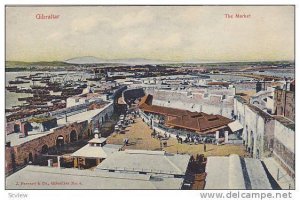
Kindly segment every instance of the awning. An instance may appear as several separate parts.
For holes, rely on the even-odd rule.
[[[240,122],[236,120],[236,121],[229,123],[228,126],[231,130],[233,132],[239,131],[239,130],[243,129],[243,126],[239,123]]]

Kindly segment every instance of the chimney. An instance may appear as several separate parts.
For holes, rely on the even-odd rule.
[[[256,93],[257,93],[262,90],[262,83],[259,81],[257,81],[256,86]]]
[[[25,123],[21,123],[21,132],[24,137],[27,137],[28,135],[28,126],[27,122],[23,122]]]

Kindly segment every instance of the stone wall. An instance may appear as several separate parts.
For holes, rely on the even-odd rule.
[[[16,165],[21,165],[26,164],[32,157],[32,161],[34,161],[36,157],[40,156],[42,153],[42,148],[46,145],[48,149],[53,148],[51,147],[56,147],[57,139],[61,135],[64,139],[64,144],[71,143],[71,132],[76,132],[76,140],[83,139],[90,137],[92,132],[106,121],[111,117],[114,111],[113,103],[111,102],[103,108],[101,112],[90,120],[82,120],[84,121],[70,123],[60,127],[56,127],[50,130],[50,133],[44,135],[38,138],[29,141],[17,146],[12,147],[13,149],[14,158]],[[6,154],[8,162],[11,159],[8,154]]]
[[[7,174],[13,171],[13,152],[14,152],[12,147],[5,147],[5,174]]]
[[[279,160],[281,164],[284,168],[289,169],[288,173],[294,174],[295,164],[295,131],[287,127],[280,123],[280,122],[276,121],[275,123],[274,138],[274,146],[273,155]]]
[[[36,157],[42,154],[42,148],[45,144],[49,148],[55,147],[56,145],[56,141],[59,136],[62,136],[64,139],[64,143],[70,143],[70,135],[72,131],[76,131],[76,137],[78,140],[78,135],[81,134],[83,139],[88,137],[88,131],[90,127],[90,125],[86,122],[88,121],[82,121],[84,122],[76,123],[76,122],[65,126],[52,129],[52,133],[43,136],[29,141],[27,142],[13,147],[15,160],[16,165],[21,165],[26,164],[29,160],[30,156],[30,152],[31,153],[33,160],[31,161],[34,161]]]
[[[275,108],[275,114],[280,115],[282,115],[289,119],[293,121],[295,121],[295,92],[282,90],[280,89],[276,89],[274,94]]]
[[[6,128],[5,132],[7,133],[5,134],[10,134],[14,132],[14,129],[15,121],[10,121],[12,122],[7,122],[5,128]]]
[[[280,144],[280,142],[278,143],[279,142],[275,140],[275,144],[274,145],[276,150],[277,151],[273,152],[272,157],[275,158],[276,162],[280,164],[280,166],[284,168],[284,169],[287,173],[287,174],[293,178],[295,178],[295,154],[291,152],[285,150],[284,145]]]
[[[113,103],[108,103],[110,104],[106,105],[102,112],[95,116],[92,120],[92,126],[93,130],[96,128],[100,128],[97,126],[100,126],[106,121],[113,115],[114,109]]]

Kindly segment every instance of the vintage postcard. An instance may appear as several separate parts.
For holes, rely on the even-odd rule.
[[[295,190],[295,5],[234,6],[180,5],[153,6],[139,5],[134,6],[116,5],[5,5],[5,190],[63,190],[67,189],[82,190],[90,189],[101,190],[277,190]]]

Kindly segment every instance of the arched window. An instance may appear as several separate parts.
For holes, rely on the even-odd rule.
[[[58,147],[62,147],[64,144],[64,137],[61,135],[57,137],[56,142],[56,146]]]
[[[48,152],[48,146],[47,145],[43,145],[42,148],[41,153],[43,154],[47,154]]]
[[[71,130],[70,137],[70,142],[74,142],[77,141],[77,135],[75,130],[73,130],[72,132]]]
[[[29,162],[33,162],[33,156],[31,152],[29,154],[29,159],[28,157]]]

